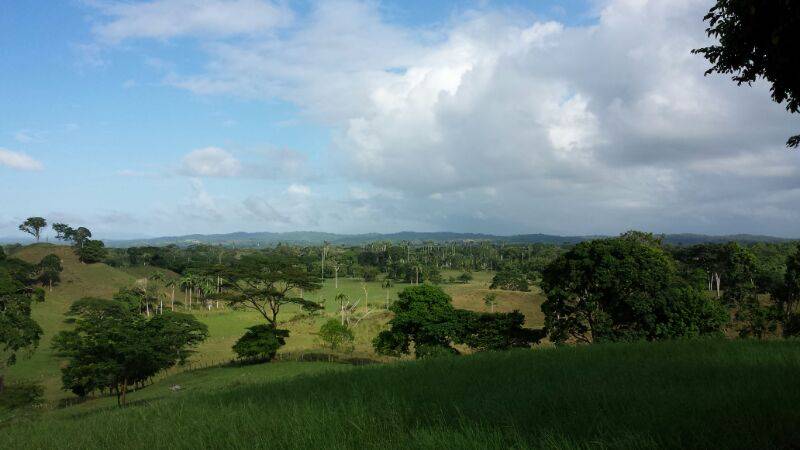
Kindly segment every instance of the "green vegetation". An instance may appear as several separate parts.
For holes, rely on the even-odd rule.
[[[74,302],[67,315],[75,319],[74,329],[61,331],[53,340],[53,347],[60,356],[69,358],[69,363],[62,368],[63,386],[82,398],[98,390],[115,393],[120,403],[125,404],[128,385],[141,384],[161,371],[180,363],[184,363],[192,353],[191,349],[204,340],[208,334],[206,325],[200,323],[191,315],[171,312],[147,317],[141,315],[136,305],[117,300],[87,298]]]
[[[5,253],[0,248],[0,394],[4,392],[5,382],[5,366],[12,365],[16,362],[18,353],[26,349],[35,348],[38,344],[43,331],[39,324],[32,317],[32,303],[44,301],[44,292],[40,289],[34,288],[36,267],[32,265],[15,258],[6,257]]]
[[[517,311],[510,313],[477,313],[453,308],[451,297],[440,288],[432,285],[422,285],[407,288],[400,293],[397,300],[389,309],[395,315],[389,322],[390,328],[378,334],[373,343],[377,353],[384,355],[397,356],[409,354],[413,345],[414,354],[418,358],[455,354],[460,353],[453,345],[462,344],[476,350],[505,350],[517,347],[527,347],[540,340],[544,333],[540,330],[523,329],[524,316]]]
[[[289,330],[277,329],[273,324],[262,324],[249,327],[244,335],[231,347],[239,359],[249,362],[267,362],[272,360],[276,355],[279,348],[285,345],[285,340],[289,335]]]
[[[42,326],[42,347],[7,371],[11,395],[0,406],[0,422],[10,431],[8,444],[39,427],[50,427],[77,448],[86,441],[69,430],[77,416],[86,427],[119,427],[96,442],[117,439],[131,447],[158,445],[149,436],[133,437],[125,427],[145,426],[138,414],[158,422],[157,427],[187,427],[193,434],[165,434],[163,445],[182,447],[201,437],[207,446],[224,445],[196,427],[219,430],[225,425],[258,442],[291,442],[300,447],[319,445],[323,437],[339,436],[354,419],[360,428],[341,445],[360,440],[366,446],[400,447],[408,439],[417,446],[528,447],[581,447],[597,441],[606,446],[704,445],[706,436],[689,434],[688,421],[668,426],[679,438],[656,427],[657,420],[674,420],[674,409],[646,406],[649,422],[634,417],[627,409],[662,400],[667,391],[692,390],[686,372],[714,384],[730,363],[733,378],[720,386],[704,409],[709,415],[732,405],[721,400],[725,389],[744,390],[740,401],[751,402],[748,375],[766,377],[759,367],[737,366],[755,357],[759,363],[797,365],[797,341],[751,342],[740,340],[674,341],[706,335],[775,339],[797,333],[800,251],[794,243],[712,244],[673,248],[654,235],[638,232],[565,246],[525,246],[481,244],[332,246],[238,249],[204,246],[109,250],[103,262],[90,262],[79,251],[90,246],[89,232],[67,229],[73,248],[41,244],[13,249],[14,265],[29,267],[26,284],[47,287],[47,302],[32,305],[30,317]],[[641,383],[664,388],[625,406],[610,406],[587,392],[570,394],[566,382],[577,375],[573,371],[586,372],[601,395],[617,400],[632,382],[617,373],[638,373]],[[478,413],[479,405],[448,386],[468,383],[462,371],[479,390],[486,384],[498,385],[482,394],[503,404],[509,392],[520,392],[527,404]],[[778,419],[776,427],[742,441],[749,444],[784,443],[787,431]],[[788,411],[785,404],[757,403],[755,409],[773,418]],[[552,343],[638,341],[632,344],[576,348]],[[663,362],[650,359],[652,350],[688,372],[656,370]],[[310,432],[302,439],[293,430],[274,437],[272,429],[282,423]],[[381,387],[388,408],[361,397]],[[231,415],[236,422],[208,423],[215,414]],[[334,362],[387,363],[360,369]],[[570,415],[557,420],[557,395]],[[396,412],[411,400],[429,407]],[[580,431],[560,422],[573,421],[594,428]],[[114,412],[114,396],[130,406]],[[57,408],[77,400],[69,391],[84,398],[81,404]],[[184,414],[198,415],[195,423],[185,425]],[[224,411],[211,411],[211,403],[228,405]],[[436,360],[420,364],[407,361],[413,357]],[[304,395],[320,398],[320,404],[306,403]],[[336,399],[341,406],[338,417],[331,409]],[[619,365],[614,373],[607,367],[614,358]],[[246,446],[237,436],[229,446]],[[590,406],[576,414],[578,401]],[[438,378],[425,373],[432,368],[440,371]],[[55,445],[43,439],[33,445]]]
[[[800,80],[797,75],[800,70],[800,63],[797,56],[800,51],[800,7],[794,0],[717,0],[704,19],[710,24],[706,31],[709,37],[719,39],[719,44],[697,49],[692,52],[704,55],[712,65],[705,73],[733,74],[732,79],[739,84],[751,84],[761,78],[771,83],[772,99],[778,103],[787,102],[786,109],[794,114],[800,111]],[[800,147],[800,135],[795,135],[786,142],[788,147]]]
[[[696,290],[678,276],[672,259],[657,243],[625,236],[615,239],[603,239],[580,243],[550,264],[544,272],[542,286],[548,299],[542,306],[551,340],[560,343],[571,341],[590,343],[608,341],[654,340],[719,333],[726,320],[726,313],[718,302]]]
[[[177,375],[130,395],[130,407],[116,410],[112,398],[56,411],[39,419],[2,430],[0,448],[11,448],[397,448],[791,448],[799,439],[800,393],[794,380],[800,367],[800,345],[795,341],[776,342],[708,340],[603,345],[505,352],[363,367],[317,363],[285,363],[210,369]]]

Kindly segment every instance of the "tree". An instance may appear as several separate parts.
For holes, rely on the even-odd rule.
[[[496,305],[497,301],[497,294],[495,293],[487,293],[489,294],[485,295],[483,299],[486,306],[489,306],[492,313],[494,312],[494,306]]]
[[[227,275],[226,292],[220,296],[233,307],[245,307],[259,312],[271,326],[278,327],[277,317],[282,307],[291,304],[296,305],[307,311],[316,311],[323,308],[320,304],[295,295],[298,290],[309,291],[322,287],[317,279],[306,270],[306,266],[293,256],[275,253],[271,254],[258,253],[244,256],[230,268]]]
[[[77,252],[80,261],[89,264],[101,262],[107,255],[107,251],[103,242],[99,240],[92,240],[88,239],[83,241],[80,247],[78,247]]]
[[[0,370],[16,362],[18,353],[26,349],[31,349],[37,346],[43,331],[36,321],[31,317],[32,303],[44,301],[44,290],[34,287],[36,267],[17,259],[6,257],[4,253],[0,248]],[[0,394],[4,389],[4,376],[0,371]]]
[[[43,286],[45,285],[49,286],[49,290],[52,291],[53,285],[60,282],[60,274],[63,270],[60,258],[54,254],[49,254],[43,258],[39,264],[39,280]]]
[[[466,284],[473,280],[473,275],[469,272],[464,272],[457,277],[458,281],[464,284]]]
[[[475,350],[503,350],[515,347],[528,347],[533,343],[538,342],[544,335],[544,330],[523,329],[525,317],[517,311],[503,314],[480,313],[452,308],[451,298],[439,287],[425,284],[406,288],[398,296],[398,300],[389,308],[396,315],[389,321],[390,329],[382,331],[372,342],[377,353],[390,356],[398,356],[409,353],[413,343],[415,356],[421,358],[458,354],[453,344],[464,344]]]
[[[64,223],[55,223],[52,227],[55,232],[57,233],[56,238],[66,242],[71,242],[76,249],[79,249],[93,236],[90,230],[84,227],[79,227],[75,229]]]
[[[364,282],[370,282],[375,281],[377,277],[379,272],[377,268],[373,266],[365,266],[362,270],[362,274]]]
[[[141,315],[127,303],[116,300],[86,298],[73,303],[66,315],[76,323],[74,329],[60,332],[53,338],[53,347],[59,355],[69,359],[68,364],[62,368],[63,388],[83,397],[96,390],[116,392],[119,405],[124,405],[128,386],[143,382],[160,371],[185,362],[194,348],[208,336],[207,327],[190,315],[170,312],[150,318]]]
[[[456,310],[461,330],[456,342],[464,344],[477,351],[500,350],[507,350],[513,348],[527,348],[541,340],[546,334],[543,329],[532,329],[524,328],[525,316],[518,311],[514,311],[510,313],[480,313],[464,310]]]
[[[34,236],[36,241],[39,242],[41,230],[47,226],[47,223],[45,219],[41,217],[28,217],[19,227],[20,230]]]
[[[783,326],[783,333],[785,337],[794,336],[800,336],[800,244],[797,244],[795,251],[786,257],[786,269],[782,283],[771,293],[771,297],[777,309],[777,313],[779,320]]]
[[[385,290],[385,309],[389,309],[389,300],[390,290],[393,286],[394,284],[392,280],[392,279],[387,276],[382,281],[381,287]]]
[[[706,30],[708,36],[718,40],[718,44],[693,50],[697,54],[702,54],[712,65],[705,73],[733,74],[732,79],[739,85],[745,83],[749,85],[760,78],[766,79],[771,85],[772,99],[777,103],[787,102],[786,109],[792,113],[797,113],[800,108],[800,26],[800,4],[795,0],[718,0],[703,19],[710,24]],[[800,147],[800,134],[788,139],[787,147]]]
[[[590,343],[605,341],[652,340],[719,332],[728,315],[720,305],[677,278],[674,262],[662,249],[634,239],[614,238],[581,242],[551,263],[543,273],[542,288],[547,298],[542,307],[545,317],[545,326],[553,342],[573,341]]]
[[[406,288],[398,294],[398,298],[389,308],[395,315],[389,322],[390,330],[383,331],[373,340],[373,345],[378,353],[393,356],[409,353],[410,344],[414,344],[416,357],[423,357],[437,352],[432,348],[438,348],[450,353],[456,352],[451,345],[458,335],[459,330],[450,296],[437,286],[424,284]]]
[[[520,291],[526,292],[530,290],[527,278],[524,273],[516,267],[506,266],[494,275],[490,288],[491,289],[496,289]]]
[[[267,362],[272,360],[277,353],[277,350],[285,344],[285,340],[289,335],[289,331],[277,328],[271,324],[262,324],[249,327],[244,335],[234,344],[233,349],[238,358],[251,362]]]
[[[330,319],[321,326],[319,330],[318,335],[324,346],[329,348],[334,351],[340,351],[350,352],[353,350],[354,332],[346,325],[341,323],[335,319]]]

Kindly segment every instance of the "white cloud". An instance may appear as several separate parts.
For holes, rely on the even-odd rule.
[[[246,34],[262,33],[290,22],[292,17],[290,10],[271,1],[257,0],[157,0],[136,3],[122,2],[90,2],[106,19],[92,29],[102,42],[114,43],[127,39],[144,38],[167,39],[180,36],[217,37]]]
[[[181,170],[184,174],[197,177],[231,177],[239,175],[242,170],[242,166],[239,160],[235,158],[232,154],[220,148],[214,147],[208,147],[195,150],[183,157]]]
[[[0,166],[5,166],[14,169],[30,171],[38,171],[43,169],[43,164],[24,153],[12,151],[4,148],[0,148]]]
[[[291,184],[287,189],[287,193],[291,195],[300,196],[304,197],[311,195],[311,190],[308,186],[300,184]]]
[[[359,186],[344,202],[353,208],[339,216],[355,215],[376,224],[387,218],[411,217],[434,228],[481,228],[485,231],[546,231],[562,233],[615,232],[633,227],[678,231],[735,232],[743,231],[794,234],[800,202],[797,192],[798,156],[782,147],[786,137],[796,131],[797,120],[771,101],[764,83],[739,88],[726,77],[703,77],[707,63],[689,50],[707,44],[702,18],[711,3],[707,0],[603,0],[596,23],[580,27],[532,20],[484,9],[453,17],[436,30],[414,30],[386,22],[375,4],[346,1],[314,3],[306,20],[279,34],[239,40],[203,40],[209,59],[204,70],[187,74],[170,67],[166,82],[199,94],[233,95],[259,99],[277,98],[294,103],[308,116],[332,127],[335,132],[330,156],[347,181]],[[233,163],[219,175],[219,163],[197,163],[210,177],[251,172]]]

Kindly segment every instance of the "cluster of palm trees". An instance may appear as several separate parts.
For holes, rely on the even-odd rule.
[[[172,298],[174,304],[174,285],[177,284],[184,294],[184,308],[193,309],[195,304],[203,306],[209,310],[220,307],[219,298],[214,296],[222,292],[222,284],[220,276],[207,275],[188,272],[173,282]]]
[[[153,313],[163,313],[165,300],[169,300],[169,309],[174,312],[176,308],[176,290],[183,292],[184,300],[182,304],[184,309],[193,309],[197,306],[205,307],[209,310],[220,307],[220,301],[216,295],[222,291],[222,282],[219,276],[186,273],[179,278],[167,278],[164,272],[157,271],[153,273],[140,281],[140,290],[139,294],[142,312],[149,317]]]

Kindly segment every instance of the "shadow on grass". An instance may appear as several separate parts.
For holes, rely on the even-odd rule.
[[[69,414],[70,420],[77,420],[98,415],[101,415],[108,412],[143,407],[156,403],[166,398],[166,396],[158,396],[145,399],[139,399],[127,402],[127,404],[119,406],[115,404],[78,412],[73,412]]]

